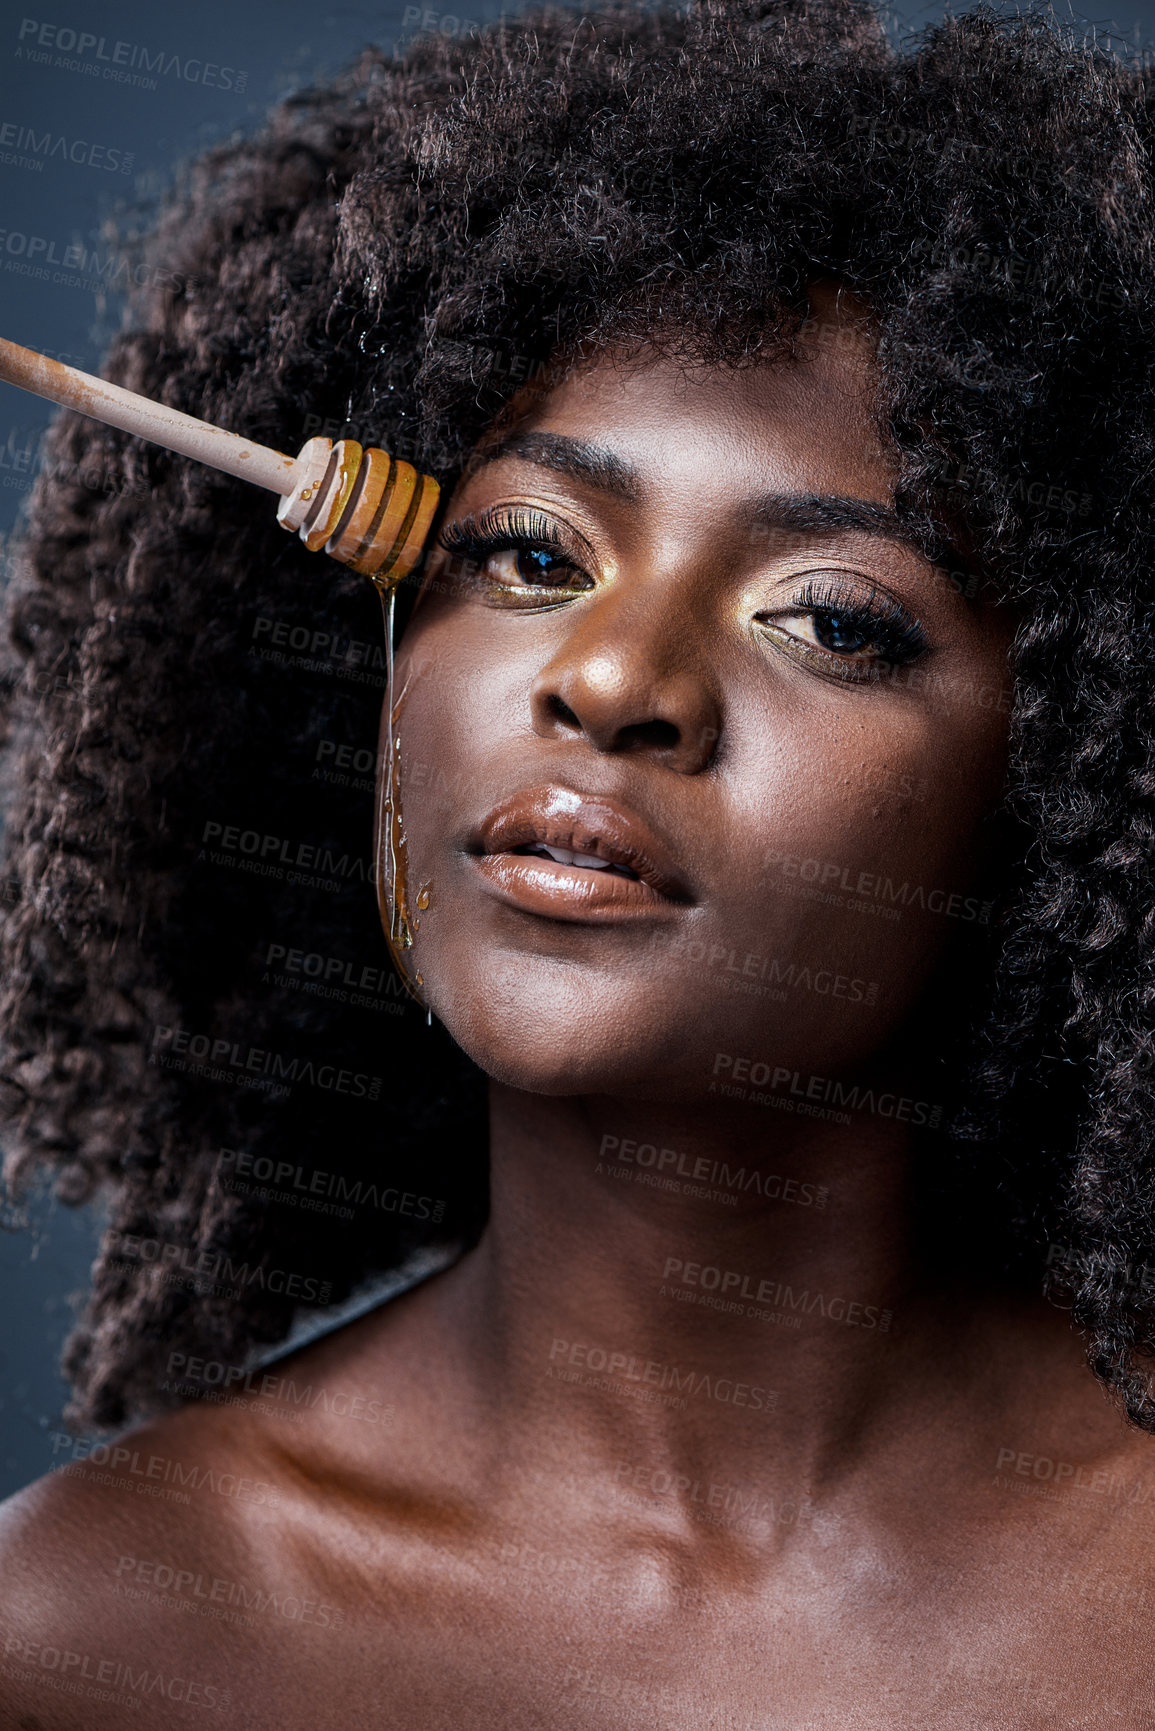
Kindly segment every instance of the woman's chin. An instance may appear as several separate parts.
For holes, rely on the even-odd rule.
[[[572,1021],[560,1026],[512,1012],[498,1029],[489,1017],[463,1014],[461,1001],[449,999],[444,1016],[435,999],[432,1009],[467,1056],[493,1080],[524,1092],[555,1096],[613,1093],[642,1097],[648,1094],[668,1098],[682,1091],[688,1081],[684,1050],[674,1051],[649,1037],[630,1040],[617,1025],[589,1025],[576,1032]],[[696,1079],[688,1091],[696,1093],[708,1088],[708,1077],[698,1087]]]
[[[835,1029],[826,1003],[761,1007],[729,995],[717,1006],[702,991],[656,992],[651,980],[601,974],[588,977],[565,970],[546,984],[501,968],[449,971],[438,956],[423,960],[426,1000],[455,1042],[491,1079],[526,1092],[553,1096],[603,1094],[683,1102],[718,1096],[736,1064],[757,1076],[778,1071],[830,1076],[858,1063],[885,1031],[873,1011],[845,1017]],[[743,1098],[743,1090],[729,1089],[729,1098]]]
[[[640,1096],[663,1088],[666,1079],[640,1053],[633,1062],[629,1053],[590,1050],[577,1053],[562,1048],[513,1051],[504,1046],[471,1047],[459,1039],[465,1051],[491,1079],[524,1092],[555,1096],[613,1093]]]

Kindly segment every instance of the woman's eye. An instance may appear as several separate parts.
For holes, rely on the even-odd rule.
[[[797,614],[791,617],[798,622],[794,628],[802,639],[812,641],[825,650],[841,655],[873,659],[879,658],[880,646],[870,633],[870,629],[852,614],[832,611],[818,611],[808,614]]]
[[[835,678],[854,681],[875,680],[918,659],[928,646],[919,624],[902,610],[888,604],[886,612],[865,604],[806,603],[802,597],[793,609],[758,616],[758,624],[779,646],[816,671]]]
[[[485,573],[504,586],[528,585],[532,587],[577,590],[593,587],[590,579],[561,554],[549,548],[522,545],[491,553],[485,561]]]
[[[497,509],[450,524],[442,532],[439,543],[449,555],[457,578],[488,604],[517,608],[545,607],[594,587],[594,581],[576,561],[568,540],[546,514],[531,509]]]

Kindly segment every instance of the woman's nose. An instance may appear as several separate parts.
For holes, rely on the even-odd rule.
[[[716,753],[722,726],[721,705],[711,677],[697,656],[702,622],[678,618],[654,596],[642,593],[626,599],[608,598],[582,608],[561,648],[539,672],[530,694],[534,729],[541,737],[584,737],[595,751],[608,753],[645,753],[680,773],[695,774],[708,765]]]

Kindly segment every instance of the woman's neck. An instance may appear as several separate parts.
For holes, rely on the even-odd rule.
[[[913,1250],[911,1189],[914,1141],[909,1115],[875,1089],[872,1110],[854,1109],[852,1125],[713,1098],[697,1105],[531,1096],[495,1084],[492,1091],[492,1209],[489,1227],[455,1284],[473,1362],[521,1438],[538,1423],[549,1436],[562,1432],[605,1472],[623,1471],[623,1463],[681,1474],[705,1461],[713,1483],[765,1474],[768,1460],[790,1486],[839,1475],[843,1454],[882,1408],[905,1405],[919,1376],[915,1356],[942,1357],[925,1337],[936,1310]]]

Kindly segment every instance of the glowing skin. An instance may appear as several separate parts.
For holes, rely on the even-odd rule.
[[[296,1356],[290,1375],[319,1396],[291,1426],[277,1396],[178,1413],[125,1440],[135,1452],[268,1487],[261,1495],[194,1494],[186,1506],[56,1475],[8,1504],[1,1528],[0,1609],[8,1641],[142,1664],[232,1692],[222,1723],[300,1731],[338,1723],[384,1731],[615,1731],[627,1725],[887,1731],[1144,1724],[1151,1683],[1144,1606],[1155,1592],[1149,1449],[1101,1397],[1063,1314],[964,1270],[947,1272],[914,1207],[914,1177],[943,1151],[928,1122],[950,1012],[978,939],[1006,760],[1009,620],[971,600],[908,543],[880,537],[893,474],[870,421],[870,343],[862,336],[740,374],[605,357],[543,399],[524,399],[500,460],[475,463],[448,508],[448,542],[401,648],[399,733],[411,884],[428,887],[412,952],[434,1011],[492,1075],[492,1216],[480,1243],[449,1271]],[[263,1612],[244,1625],[179,1613],[159,1593],[116,1597],[158,1564],[313,1606],[308,1618]],[[65,1731],[122,1731],[121,1705],[47,1690],[10,1656],[0,1677],[0,1721]],[[131,1721],[152,1731],[193,1712],[148,1696]],[[388,1425],[328,1415],[333,1412],[389,1408]]]
[[[551,586],[527,587],[513,550],[478,561],[442,555],[402,647],[398,674],[408,681],[402,780],[430,788],[406,813],[411,874],[436,883],[436,910],[423,924],[416,951],[432,1008],[483,1068],[515,1086],[559,1095],[612,1088],[640,1099],[703,1098],[725,1053],[825,1075],[871,1062],[903,1025],[971,903],[990,814],[999,802],[1009,705],[1006,622],[971,603],[912,546],[856,529],[799,530],[774,525],[817,495],[886,506],[892,477],[884,453],[868,441],[866,375],[828,346],[806,365],[686,377],[676,365],[602,366],[529,407],[516,429],[524,452],[477,466],[453,499],[443,539],[460,540],[462,522],[520,520],[570,547],[577,569],[555,564]],[[542,798],[607,800],[661,844],[670,894],[584,869],[484,851],[487,813],[529,789]],[[825,606],[871,604],[896,662],[883,662],[867,642],[839,656],[820,647],[806,602],[818,590]],[[819,884],[859,885],[898,920],[870,916],[854,894],[803,900],[802,861]],[[605,453],[613,488],[579,461],[590,444]],[[522,912],[508,892],[516,879],[540,910]],[[847,414],[847,374],[860,408]],[[429,775],[432,765],[453,764],[453,777]],[[588,918],[590,894],[608,917]]]

